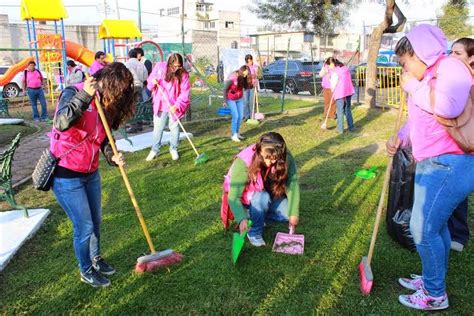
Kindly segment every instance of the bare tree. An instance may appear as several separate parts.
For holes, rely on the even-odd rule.
[[[376,62],[379,50],[381,45],[382,35],[386,33],[392,33],[401,32],[403,29],[407,19],[401,11],[395,1],[396,0],[386,0],[386,6],[384,20],[372,32],[369,43],[369,50],[367,62],[367,69],[365,93],[365,105],[369,107],[375,107],[376,103],[376,95],[377,69]],[[393,15],[394,13],[397,19],[397,23],[393,25]]]

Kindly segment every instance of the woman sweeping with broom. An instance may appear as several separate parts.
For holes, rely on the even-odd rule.
[[[249,89],[252,85],[252,79],[250,75],[250,70],[248,66],[244,64],[239,70],[232,72],[229,76],[228,80],[225,81],[224,86],[224,106],[228,106],[231,110],[232,119],[231,124],[231,140],[235,142],[240,142],[244,137],[239,132],[243,118],[244,104],[244,89]]]
[[[54,174],[52,188],[57,200],[72,222],[73,226],[73,242],[75,254],[79,264],[81,280],[94,287],[105,287],[111,283],[106,276],[112,274],[116,271],[101,257],[100,244],[101,202],[101,183],[98,169],[99,165],[99,149],[102,151],[108,163],[112,165],[124,165],[122,154],[113,155],[112,151],[102,124],[99,118],[96,104],[93,99],[97,92],[100,99],[105,108],[105,112],[112,128],[116,129],[129,117],[133,115],[134,102],[133,95],[133,77],[129,70],[121,63],[112,63],[97,72],[83,83],[65,89],[61,94],[53,122],[53,129],[51,134],[50,151],[56,157],[61,157]]]
[[[282,136],[275,132],[270,132],[261,136],[258,142],[242,150],[236,157],[224,181],[224,190],[227,194],[228,205],[234,214],[241,233],[248,230],[247,237],[252,245],[257,247],[266,246],[263,236],[264,225],[266,221],[288,222],[293,228],[297,226],[299,221],[299,206],[300,192],[296,165],[293,157],[287,150],[285,142]],[[248,223],[249,218],[253,223],[249,230]]]
[[[167,122],[171,133],[170,144],[170,153],[173,160],[178,160],[179,126],[177,119],[181,119],[185,114],[190,104],[190,87],[189,74],[183,67],[183,59],[181,55],[173,52],[168,58],[168,62],[161,62],[156,64],[147,80],[148,83],[147,88],[151,91],[153,99],[153,121],[154,125],[151,151],[146,158],[146,161],[150,161],[159,155],[164,128]]]

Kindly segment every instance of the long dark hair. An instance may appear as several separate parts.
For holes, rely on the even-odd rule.
[[[177,78],[179,84],[181,84],[182,76],[186,71],[184,68],[183,58],[180,54],[176,53],[173,53],[169,55],[167,63],[167,69],[165,77],[165,81],[169,82]],[[178,69],[175,73],[171,69],[172,65],[177,61],[180,64],[182,68]]]
[[[133,76],[123,63],[118,62],[114,62],[107,65],[93,75],[96,79],[101,103],[104,107],[107,119],[112,129],[116,129],[129,118],[133,116],[135,108],[135,104],[133,80]]]
[[[402,38],[397,42],[397,43],[394,51],[397,56],[401,57],[408,53],[409,56],[413,56],[415,53],[414,49],[407,37],[406,36]]]
[[[243,65],[236,71],[237,79],[237,85],[239,89],[247,89],[252,88],[252,80],[251,76],[250,69],[247,65]],[[246,71],[247,69],[247,73],[248,73],[246,77],[243,76],[243,72]]]
[[[287,154],[286,144],[283,138],[279,133],[274,132],[270,132],[261,136],[259,140],[256,144],[256,150],[248,171],[250,181],[255,181],[257,177],[258,173],[265,175],[268,167],[265,165],[264,159],[276,160],[276,163],[272,166],[270,166],[272,172],[267,173],[271,181],[271,192],[274,197],[282,197],[286,192],[286,182],[288,177]]]

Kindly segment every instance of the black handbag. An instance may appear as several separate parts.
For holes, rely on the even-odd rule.
[[[60,159],[66,155],[86,141],[90,134],[89,134],[79,143],[65,153],[58,157],[54,156],[49,149],[45,149],[42,154],[33,172],[32,177],[33,187],[38,190],[45,191],[49,191],[51,188],[55,170]]]
[[[52,154],[49,149],[45,149],[42,154],[34,170],[32,175],[33,187],[38,190],[45,191],[49,191],[51,187],[55,169],[56,169],[59,159]]]

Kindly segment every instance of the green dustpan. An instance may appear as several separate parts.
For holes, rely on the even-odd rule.
[[[240,232],[236,232],[233,234],[232,249],[232,260],[234,265],[235,265],[239,256],[244,245],[247,233],[247,231],[246,231],[242,234],[238,233]],[[248,219],[248,227],[250,228],[251,224],[252,226],[252,221]]]
[[[356,172],[355,174],[356,176],[366,180],[368,180],[376,177],[376,175],[377,167],[372,167],[369,169],[362,169]]]
[[[252,125],[259,125],[259,121],[255,119],[248,119],[246,122],[247,124]]]

